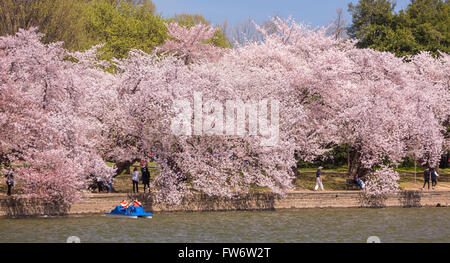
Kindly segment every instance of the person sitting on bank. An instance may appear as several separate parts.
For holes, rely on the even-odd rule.
[[[360,188],[360,190],[363,190],[364,188],[364,183],[359,177],[357,173],[354,178],[355,183],[357,183]]]
[[[12,172],[10,171],[5,175],[6,183],[8,188],[7,189],[7,195],[10,196],[11,196],[11,192],[12,188],[14,185],[14,177]]]

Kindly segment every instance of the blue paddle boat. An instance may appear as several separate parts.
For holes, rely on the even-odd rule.
[[[110,212],[105,214],[107,217],[118,218],[152,218],[152,213],[145,213],[142,206],[138,207],[135,206],[124,208],[120,206],[116,206],[116,208]]]

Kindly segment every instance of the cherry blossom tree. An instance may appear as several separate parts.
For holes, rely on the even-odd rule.
[[[350,173],[365,177],[371,192],[390,191],[399,187],[392,168],[406,156],[413,154],[434,166],[447,142],[444,136],[450,110],[449,73],[449,55],[443,54],[438,60],[426,53],[402,59],[389,53],[356,48],[354,41],[335,38],[327,35],[327,28],[312,28],[289,19],[273,18],[270,32],[256,25],[263,39],[232,49],[221,49],[205,43],[214,33],[214,29],[204,25],[185,28],[175,24],[167,25],[171,38],[161,48],[150,54],[135,50],[126,58],[116,62],[117,72],[114,76],[101,70],[103,64],[95,59],[96,47],[85,52],[69,53],[58,43],[43,45],[35,29],[0,38],[0,122],[1,162],[23,160],[30,163],[28,175],[25,168],[20,170],[28,192],[70,203],[78,198],[76,194],[86,187],[86,178],[93,173],[104,181],[109,181],[114,170],[106,166],[104,159],[132,163],[151,155],[161,168],[154,180],[158,201],[177,204],[188,194],[198,191],[214,196],[233,197],[247,193],[258,186],[283,195],[292,186],[296,161],[294,153],[303,160],[311,160],[327,152],[333,145],[350,145]],[[36,193],[36,184],[47,191]]]
[[[408,63],[388,53],[357,49],[353,42],[327,37],[326,28],[311,29],[290,19],[286,20],[276,18],[271,21],[277,29],[272,33],[265,32],[263,28],[257,27],[265,40],[261,42],[250,42],[245,46],[223,52],[222,57],[212,62],[204,61],[194,61],[189,65],[172,56],[162,58],[137,52],[121,65],[121,85],[131,121],[138,116],[136,124],[129,125],[136,149],[128,152],[143,156],[142,149],[153,152],[163,170],[155,181],[162,199],[178,202],[188,190],[177,178],[178,172],[188,174],[190,185],[195,189],[211,195],[228,196],[245,193],[255,186],[266,187],[277,193],[283,193],[290,188],[293,177],[290,167],[295,166],[294,151],[304,159],[311,159],[327,151],[330,144],[351,144],[352,174],[358,173],[363,177],[373,172],[375,167],[387,161],[394,166],[413,149],[433,162],[439,155],[443,146],[443,124],[448,118],[448,78],[445,67],[447,57],[439,61],[426,54],[411,59],[418,62]],[[224,112],[208,103],[212,101],[226,106],[226,100],[259,101],[275,99],[280,102],[279,132],[280,136],[277,145],[270,147],[261,146],[261,136],[249,136],[252,127],[247,127],[243,136],[206,135],[193,133],[188,136],[176,136],[170,132],[170,120],[174,118],[172,105],[181,99],[188,102],[179,108],[188,107],[195,108],[195,93],[200,94],[207,104],[199,111],[205,115],[202,123],[216,112],[220,117]],[[202,132],[224,126],[213,121],[213,126],[203,127]],[[176,39],[189,39],[188,32],[180,32]],[[432,70],[427,72],[417,66],[432,64]],[[178,53],[190,53],[180,43]]]
[[[13,163],[26,161],[30,166],[17,170],[17,179],[24,182],[24,190],[26,194],[69,204],[78,199],[80,190],[82,190],[90,173],[97,174],[107,180],[111,177],[114,171],[106,165],[97,151],[93,146],[99,145],[102,123],[98,118],[108,105],[109,86],[114,86],[114,78],[101,70],[93,68],[85,59],[91,52],[89,51],[82,55],[69,53],[61,47],[61,43],[44,44],[40,42],[41,35],[34,28],[29,30],[21,30],[14,36],[0,37],[0,64],[1,94],[0,99],[2,136],[1,141],[2,147],[1,156],[2,162]],[[71,57],[80,60],[76,63],[69,61]],[[89,99],[97,99],[94,103]]]
[[[365,188],[360,194],[359,198],[362,205],[368,205],[374,207],[385,207],[385,202],[389,194],[393,194],[399,190],[398,182],[400,178],[397,172],[396,172],[390,167],[385,166],[381,166],[381,169],[375,171],[368,175],[365,182]]]
[[[173,22],[166,25],[168,31],[168,35],[173,39],[164,41],[166,42],[157,49],[162,52],[170,52],[179,56],[187,64],[201,60],[209,61],[218,59],[223,51],[224,50],[206,42],[211,39],[218,29],[211,26],[200,23],[191,27],[180,26],[178,23]]]

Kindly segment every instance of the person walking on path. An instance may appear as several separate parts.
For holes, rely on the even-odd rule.
[[[11,192],[12,188],[14,185],[14,177],[12,172],[10,171],[5,175],[6,183],[8,188],[7,189],[7,195],[10,196],[11,196]]]
[[[431,171],[432,188],[434,190],[437,184],[437,177],[439,176],[438,173],[437,173],[435,168],[432,168]]]
[[[428,184],[428,191],[430,188],[430,173],[431,175],[430,169],[431,168],[427,167],[424,172],[424,183],[422,189],[423,190],[425,189],[425,185]]]
[[[150,192],[150,173],[147,166],[145,166],[143,170],[142,177],[142,181],[144,189],[144,194],[147,186],[149,190],[149,194]]]
[[[316,184],[314,190],[315,191],[317,191],[320,185],[321,190],[324,191],[324,188],[322,183],[322,179],[321,174],[322,176],[322,171],[320,171],[324,168],[320,166],[317,171],[316,174]]]
[[[133,189],[133,193],[139,193],[138,187],[139,181],[139,173],[137,168],[135,167],[132,173],[132,179]]]

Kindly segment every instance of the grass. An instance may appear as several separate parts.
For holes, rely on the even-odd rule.
[[[346,172],[338,169],[324,169],[322,176],[322,182],[325,190],[346,190],[346,181],[347,177]],[[309,169],[299,169],[299,175],[296,180],[295,184],[296,190],[313,190],[315,186],[316,182],[316,169],[312,169],[308,168]]]
[[[7,186],[5,180],[1,180],[0,185],[0,193],[7,193]]]
[[[130,170],[127,174],[127,171],[123,171],[120,175],[116,176],[113,182],[112,186],[115,191],[120,193],[124,193],[131,192],[132,190],[131,173],[136,166],[140,174],[141,179],[140,164],[137,162],[130,167]],[[149,162],[148,165],[151,177],[151,182],[155,176],[159,173],[158,164]],[[7,193],[7,187],[6,183],[4,179],[4,175],[0,173],[0,194]],[[20,183],[15,185],[13,189],[13,194],[20,191]],[[143,186],[141,182],[139,185],[140,191],[143,191]],[[107,162],[107,166],[112,166],[115,164],[111,162]]]
[[[142,175],[140,170],[140,166],[139,162],[135,162],[130,168],[128,172],[127,171],[123,171],[120,175],[117,175],[114,179],[112,186],[115,191],[123,193],[132,191],[131,172],[136,168],[138,169],[140,176],[140,180]],[[150,162],[149,161],[148,166],[150,173],[150,184],[154,178],[159,174],[159,170],[158,165],[159,164]],[[139,184],[139,191],[143,191],[143,186],[141,182]],[[113,166],[114,164],[115,163],[107,162],[108,166]]]
[[[346,179],[351,178],[346,174],[346,169],[339,168],[337,169],[323,169],[322,182],[324,186],[325,190],[331,190],[335,191],[342,190],[346,190]],[[418,189],[422,187],[423,183],[423,173],[424,169],[417,169],[416,182],[414,178],[414,167],[410,168],[403,168],[395,169],[400,175],[399,185],[401,189]],[[297,177],[295,185],[297,190],[313,190],[316,183],[316,175],[315,177],[316,168],[303,168],[298,170],[300,175]],[[440,180],[446,177],[447,181],[450,176],[450,168],[439,169]],[[450,190],[450,182],[438,182],[438,186],[437,189],[446,190]]]
[[[323,169],[323,183],[325,190],[334,190],[332,191],[346,190],[346,179],[351,177],[346,174],[347,168],[343,166],[335,169]],[[399,172],[400,178],[399,184],[401,189],[418,189],[422,187],[423,183],[423,168],[417,166],[416,182],[414,179],[414,167],[410,168],[402,168],[394,169]],[[300,175],[297,178],[295,182],[295,188],[298,190],[313,190],[316,182],[315,176],[316,168],[303,168],[298,170]],[[130,167],[130,172],[125,171],[115,177],[113,184],[113,189],[117,192],[123,193],[132,192],[131,171],[136,167],[140,173],[140,164],[137,162]],[[159,173],[158,164],[149,162],[148,165],[151,176],[151,182]],[[440,178],[446,178],[446,181],[450,178],[450,168],[439,169]],[[7,193],[7,187],[3,175],[0,174],[0,193]],[[450,190],[450,182],[443,182],[438,182],[438,190]],[[269,189],[262,187],[253,187],[252,191],[269,191]],[[139,187],[141,192],[143,190],[143,185],[140,183]],[[115,163],[107,162],[108,166],[113,166]],[[13,189],[13,193],[18,190],[17,186]]]

